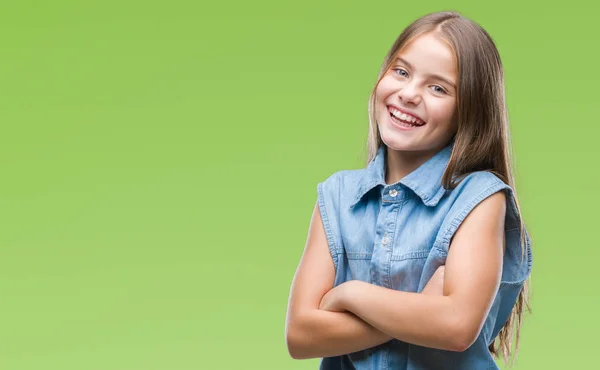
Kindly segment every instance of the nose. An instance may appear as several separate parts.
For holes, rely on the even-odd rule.
[[[408,81],[398,90],[398,96],[403,102],[408,104],[411,103],[415,105],[419,104],[421,100],[421,96],[418,88],[413,81]]]

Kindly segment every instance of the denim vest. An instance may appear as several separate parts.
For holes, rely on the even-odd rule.
[[[321,370],[346,369],[370,370],[381,369],[462,369],[499,369],[488,348],[508,318],[532,266],[532,255],[529,236],[526,229],[526,250],[522,259],[519,217],[516,211],[512,189],[491,172],[479,171],[466,175],[453,190],[444,190],[441,180],[448,163],[454,143],[452,142],[400,181],[389,185],[385,183],[386,145],[380,147],[375,158],[363,169],[338,171],[317,185],[318,203],[335,269],[335,286],[349,280],[359,280],[391,289],[410,292],[421,292],[437,268],[445,263],[451,238],[470,211],[485,198],[501,190],[507,194],[507,210],[505,222],[506,252],[504,256],[501,283],[483,327],[474,344],[463,352],[447,351],[420,346],[394,339],[375,347],[349,354],[321,359],[320,366]]]

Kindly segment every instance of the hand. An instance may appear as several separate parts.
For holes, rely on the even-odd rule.
[[[347,311],[343,306],[343,302],[344,294],[346,294],[348,289],[350,286],[349,282],[345,282],[330,290],[324,295],[319,305],[319,309],[334,312],[343,312]]]
[[[436,295],[443,295],[444,282],[444,278],[445,266],[443,265],[436,270],[431,278],[426,285],[421,294]]]

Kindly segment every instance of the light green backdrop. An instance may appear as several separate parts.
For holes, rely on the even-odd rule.
[[[580,3],[449,1],[400,2],[396,1],[213,2],[181,1],[3,1],[0,7],[0,171],[0,370],[59,370],[317,369],[318,360],[291,360],[284,341],[285,312],[291,280],[303,249],[318,183],[337,170],[362,167],[367,129],[367,100],[384,55],[402,29],[417,17],[436,10],[457,10],[482,24],[496,40],[506,69],[507,96],[517,163],[517,189],[534,243],[533,300],[534,315],[525,317],[517,369],[585,369],[595,365],[599,302],[596,296],[598,182],[598,65],[596,12]]]

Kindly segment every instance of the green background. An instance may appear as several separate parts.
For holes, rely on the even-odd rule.
[[[229,2],[88,1],[3,1],[0,7],[0,171],[0,370],[317,369],[319,359],[293,360],[288,355],[284,336],[285,314],[291,281],[304,246],[318,182],[339,170],[364,166],[368,99],[384,55],[402,29],[419,16],[437,10],[456,10],[480,23],[495,38],[505,66],[508,103],[516,161],[517,189],[534,244],[532,315],[525,317],[517,369],[590,368],[595,363],[599,304],[596,292],[598,182],[598,65],[596,12],[582,3],[447,1],[406,2],[382,1]]]

